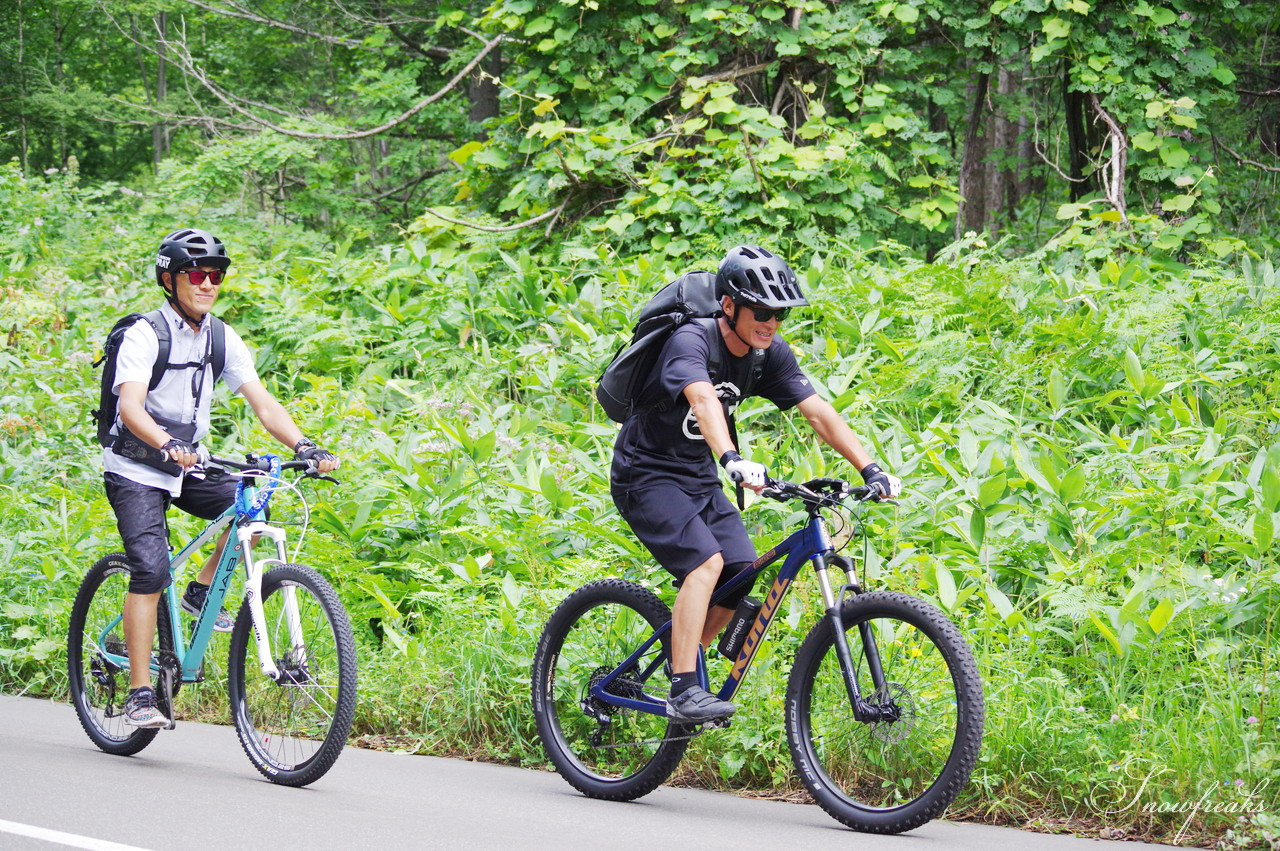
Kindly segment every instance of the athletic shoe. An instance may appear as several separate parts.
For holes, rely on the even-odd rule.
[[[208,593],[208,587],[191,580],[181,600],[181,607],[183,611],[194,616],[199,616]],[[232,631],[234,622],[224,606],[219,611],[213,626],[214,632],[228,633]]]
[[[170,722],[156,705],[156,696],[154,690],[150,687],[142,687],[131,690],[124,704],[124,719],[126,724],[140,728],[158,728],[168,726]]]
[[[674,697],[669,698],[667,704],[667,716],[673,720],[682,723],[700,723],[729,718],[736,710],[734,704],[720,699],[700,687],[695,686]]]

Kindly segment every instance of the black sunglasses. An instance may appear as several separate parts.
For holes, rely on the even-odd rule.
[[[754,318],[757,322],[765,322],[775,318],[779,321],[786,319],[790,312],[790,308],[775,309],[755,307],[751,307]]]

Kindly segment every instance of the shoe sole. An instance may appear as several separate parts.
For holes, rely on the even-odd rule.
[[[681,714],[680,715],[668,701],[667,706],[667,716],[669,720],[685,724],[699,724],[713,721],[726,720],[732,717],[736,711],[736,706],[725,713],[716,713],[701,717],[693,717]]]
[[[192,609],[184,598],[180,603],[180,607],[183,612],[194,617],[198,617],[201,610],[197,608]],[[215,621],[214,631],[225,634],[233,631],[234,623],[226,627],[219,627]]]
[[[145,722],[137,722],[127,718],[125,720],[125,725],[140,729],[152,729],[166,727],[169,723],[167,719],[162,717]]]

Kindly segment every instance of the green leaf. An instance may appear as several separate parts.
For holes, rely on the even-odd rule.
[[[1160,148],[1159,153],[1161,161],[1170,168],[1179,169],[1187,165],[1190,159],[1190,154],[1176,139],[1169,139]]]
[[[512,609],[518,609],[521,601],[525,594],[525,590],[518,582],[510,571],[507,571],[502,582],[502,593],[505,600]]]
[[[986,597],[1003,621],[1007,623],[1010,616],[1014,614],[1016,610],[1014,606],[1007,596],[995,584],[988,582],[984,587]]]
[[[1142,394],[1146,384],[1145,374],[1137,354],[1131,349],[1126,349],[1124,357],[1124,370],[1129,383],[1135,392]]]
[[[893,16],[903,23],[908,24],[916,22],[919,18],[919,11],[913,6],[905,4],[897,4],[893,10]]]
[[[1131,141],[1134,147],[1140,150],[1147,151],[1153,151],[1160,147],[1162,143],[1161,138],[1154,133],[1149,131],[1144,131],[1133,136]]]
[[[1042,25],[1042,29],[1050,39],[1064,39],[1071,33],[1072,24],[1060,18],[1054,17],[1046,20]]]
[[[1156,634],[1162,632],[1169,623],[1174,613],[1174,606],[1171,600],[1165,598],[1158,604],[1147,619],[1147,623]]]
[[[1158,27],[1166,27],[1176,23],[1178,19],[1176,14],[1172,11],[1164,8],[1154,8],[1151,13],[1150,18],[1152,23]]]
[[[970,519],[970,537],[974,545],[977,549],[981,550],[985,539],[986,525],[986,513],[980,508],[973,510]]]
[[[1257,556],[1262,557],[1271,546],[1274,540],[1274,521],[1272,512],[1265,509],[1261,509],[1255,512],[1252,525],[1252,532],[1257,548]]]
[[[1060,479],[1058,493],[1063,503],[1069,503],[1075,501],[1084,488],[1087,478],[1082,466],[1077,464],[1071,467]]]
[[[1165,211],[1184,212],[1190,209],[1196,201],[1197,195],[1192,193],[1188,193],[1162,198],[1161,205]]]
[[[1002,472],[984,481],[979,489],[978,501],[981,506],[985,508],[997,503],[1003,496],[1007,488],[1007,480],[1005,474]]]
[[[1060,369],[1054,367],[1051,371],[1047,389],[1048,398],[1053,411],[1060,411],[1065,407],[1067,393],[1065,380]]]
[[[976,469],[979,453],[977,439],[972,430],[966,428],[961,431],[958,442],[958,447],[961,461],[966,471],[971,473],[978,472]]]
[[[939,559],[934,561],[934,575],[937,588],[939,601],[943,609],[950,611],[956,602],[956,587],[953,574],[945,562]]]
[[[1089,618],[1117,656],[1123,655],[1123,650],[1120,641],[1112,630],[1095,614],[1090,613]]]

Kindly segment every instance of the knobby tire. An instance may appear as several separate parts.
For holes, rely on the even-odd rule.
[[[800,648],[789,681],[786,700],[788,745],[800,778],[820,806],[832,817],[858,831],[888,834],[914,829],[941,815],[967,783],[978,758],[985,713],[982,686],[972,654],[957,628],[936,608],[922,600],[897,592],[875,591],[845,601],[842,611],[850,651],[862,696],[892,710],[894,720],[859,722],[854,719],[835,651],[831,624],[826,618],[814,627]],[[871,623],[887,683],[884,692],[878,693],[871,681],[859,628],[859,624]]]
[[[567,782],[588,797],[619,801],[633,800],[651,792],[672,774],[688,746],[689,727],[670,722],[665,716],[618,708],[589,698],[590,684],[623,662],[659,627],[671,619],[669,608],[652,592],[632,582],[611,578],[590,583],[572,593],[552,614],[538,642],[532,669],[532,699],[537,731],[548,757]],[[658,664],[655,673],[642,683],[639,670],[658,659],[670,660],[669,634],[637,665],[637,670],[616,680],[612,687],[633,695],[644,693],[664,700],[669,689],[669,665]],[[583,708],[584,701],[593,711],[606,713],[609,722],[603,726]]]
[[[268,642],[281,678],[278,682],[261,671],[248,602],[241,606],[231,637],[228,688],[234,724],[243,749],[255,767],[266,778],[280,785],[305,786],[321,778],[339,757],[353,722],[357,688],[356,655],[348,617],[331,585],[311,567],[289,563],[270,570],[263,577],[262,594]],[[294,646],[285,603],[290,593],[296,600],[304,645]]]
[[[155,728],[141,729],[126,725],[122,708],[129,691],[130,671],[106,662],[97,641],[108,624],[121,616],[129,582],[129,572],[124,553],[112,553],[96,562],[83,579],[73,604],[69,620],[67,654],[71,700],[83,729],[94,744],[105,752],[117,755],[130,755],[138,753],[153,741],[159,731]],[[124,642],[123,623],[117,623],[107,637],[113,653],[123,654]],[[158,619],[159,651],[172,651],[172,638],[167,632],[167,619]],[[160,615],[166,615],[161,599]],[[153,675],[153,687],[158,687]]]

